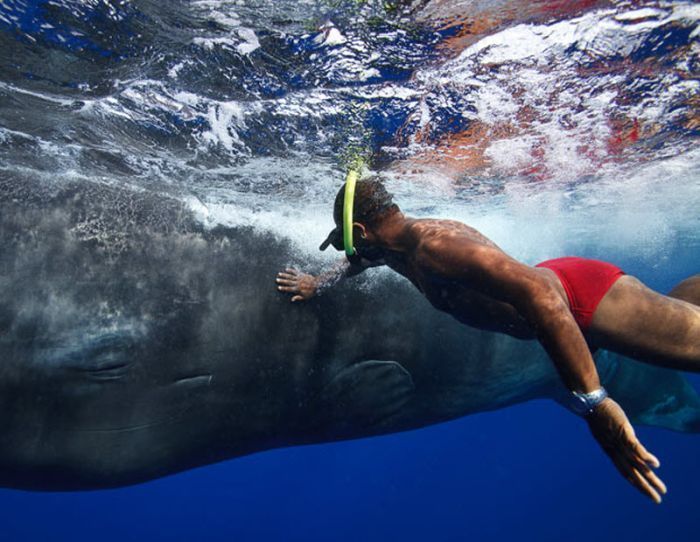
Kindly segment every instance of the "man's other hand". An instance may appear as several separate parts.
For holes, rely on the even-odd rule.
[[[318,280],[315,276],[301,272],[292,268],[288,268],[277,274],[276,282],[278,286],[279,291],[292,294],[291,301],[293,302],[309,300],[316,295],[318,288]]]
[[[591,414],[586,417],[592,434],[613,462],[618,470],[631,484],[658,504],[661,503],[661,495],[666,494],[666,487],[652,470],[660,466],[659,460],[653,455],[647,451],[637,438],[634,430],[621,407],[613,399],[607,398]]]

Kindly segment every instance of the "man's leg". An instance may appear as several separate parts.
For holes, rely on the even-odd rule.
[[[617,280],[603,298],[597,308],[587,334],[594,345],[646,362],[682,370],[700,372],[700,306],[684,300],[698,301],[700,297],[700,276],[691,277],[672,290],[672,297],[662,295],[650,289],[634,277],[627,275]]]
[[[680,299],[698,306],[700,306],[700,273],[684,280],[673,288],[669,293],[668,296],[673,298]]]

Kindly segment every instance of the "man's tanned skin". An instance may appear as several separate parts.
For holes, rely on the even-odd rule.
[[[565,385],[572,391],[587,393],[600,388],[600,382],[589,346],[606,348],[650,363],[700,372],[700,307],[694,304],[700,300],[700,275],[689,279],[675,289],[689,302],[661,295],[647,288],[636,279],[626,275],[619,278],[599,303],[585,337],[572,315],[564,288],[554,272],[546,268],[535,268],[518,262],[473,228],[457,221],[409,218],[394,205],[369,220],[359,220],[353,223],[356,250],[363,259],[354,263],[345,262],[317,277],[289,269],[277,275],[278,290],[292,294],[292,301],[307,300],[340,278],[356,274],[371,266],[384,264],[410,280],[438,310],[447,312],[466,325],[508,334],[518,339],[538,339],[553,361]],[[615,401],[607,397],[586,419],[593,434],[625,479],[659,504],[667,488],[651,469],[659,467],[659,461],[642,446],[623,411]],[[340,250],[343,246],[336,238],[332,245]]]

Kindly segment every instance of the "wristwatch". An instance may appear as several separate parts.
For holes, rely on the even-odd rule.
[[[572,392],[568,395],[567,402],[567,406],[570,410],[579,415],[584,417],[591,414],[597,406],[605,400],[609,395],[603,386],[591,392],[587,393]]]

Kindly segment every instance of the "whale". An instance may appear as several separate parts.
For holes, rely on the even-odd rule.
[[[293,304],[274,287],[276,271],[307,259],[289,238],[256,227],[203,224],[183,198],[164,192],[84,179],[58,181],[15,172],[0,180],[0,486],[35,491],[93,490],[132,485],[268,449],[375,436],[418,428],[535,399],[557,400],[562,388],[552,364],[538,343],[471,329],[434,310],[404,279],[382,271],[342,284],[304,304]],[[647,365],[601,351],[595,357],[604,384],[634,422],[688,433],[700,431],[700,398],[682,373]]]

